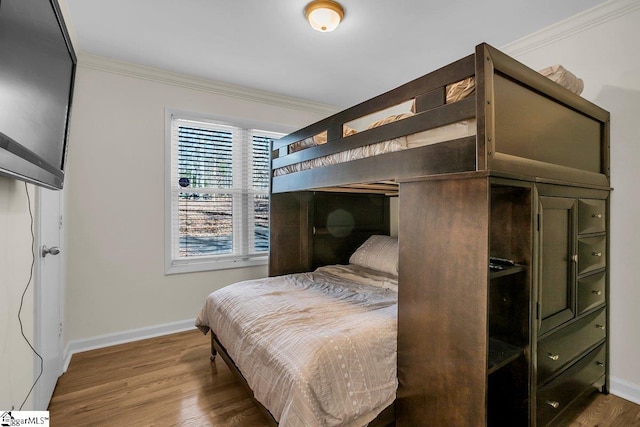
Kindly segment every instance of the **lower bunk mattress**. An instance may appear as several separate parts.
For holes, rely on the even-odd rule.
[[[396,361],[397,311],[397,276],[352,264],[321,267],[316,271],[247,281],[228,286],[209,295],[196,321],[196,325],[205,333],[212,330],[231,357],[253,391],[255,398],[266,407],[280,426],[364,426],[394,401],[397,387]]]

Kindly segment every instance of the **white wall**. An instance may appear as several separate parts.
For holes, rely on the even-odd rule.
[[[171,275],[164,276],[164,186],[165,108],[279,124],[282,131],[291,131],[318,120],[335,110],[331,108],[214,84],[156,70],[90,57],[80,57],[75,90],[66,181],[66,254],[67,270],[65,328],[65,343],[70,345],[72,351],[124,338],[124,332],[184,321],[183,325],[191,325],[208,294],[225,285],[241,280],[266,276],[266,267]],[[106,335],[105,341],[92,338]]]
[[[34,380],[34,360],[32,351],[21,335],[18,314],[21,298],[29,281],[32,259],[31,228],[25,184],[16,180],[0,176],[0,410],[18,409],[25,399]],[[25,334],[33,345],[34,306],[33,291],[34,284],[32,280],[25,295],[21,315]],[[34,205],[34,187],[28,184],[32,208]],[[31,410],[31,396],[22,409]]]
[[[540,69],[559,62],[584,80],[585,88],[582,96],[611,112],[611,176],[613,191],[611,197],[611,226],[610,271],[611,287],[610,310],[611,351],[610,357],[611,392],[640,404],[640,335],[638,331],[640,324],[640,262],[636,259],[640,251],[640,201],[638,187],[640,180],[640,57],[639,53],[640,31],[640,3],[635,0],[615,0],[507,46],[502,50],[534,69]]]

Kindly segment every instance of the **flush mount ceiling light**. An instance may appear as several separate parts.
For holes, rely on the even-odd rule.
[[[313,0],[304,8],[304,13],[312,28],[321,32],[329,32],[334,30],[340,23],[344,17],[344,10],[340,4],[331,0]]]

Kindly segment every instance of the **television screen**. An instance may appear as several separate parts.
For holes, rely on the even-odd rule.
[[[70,111],[76,63],[76,58],[58,4],[56,0],[0,0],[0,173],[50,188],[60,189],[63,185]]]

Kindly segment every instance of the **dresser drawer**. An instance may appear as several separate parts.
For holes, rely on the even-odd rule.
[[[601,272],[590,276],[584,277],[578,280],[577,296],[578,308],[577,313],[578,315],[590,309],[597,307],[605,302],[605,294],[606,272]]]
[[[601,310],[597,311],[541,340],[538,344],[537,353],[537,373],[538,383],[542,383],[552,375],[571,363],[582,353],[602,340],[606,337],[606,311],[604,307]]]
[[[584,199],[580,199],[578,203],[578,234],[595,233],[606,231],[606,205],[605,200]]]
[[[606,267],[606,236],[595,236],[597,237],[578,238],[578,275]]]
[[[606,348],[604,343],[577,362],[561,375],[546,385],[538,389],[536,405],[537,411],[536,418],[537,422],[537,426],[545,426],[560,414],[568,405],[585,391],[591,387],[603,377],[605,373]]]

